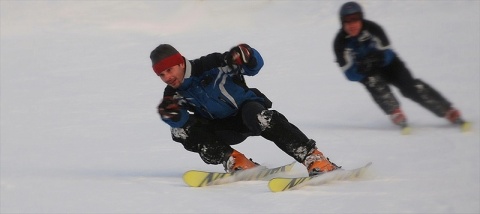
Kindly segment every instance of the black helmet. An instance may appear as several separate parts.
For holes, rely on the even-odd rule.
[[[340,20],[343,20],[344,17],[352,14],[359,13],[363,19],[363,12],[361,7],[358,3],[351,1],[353,2],[348,2],[343,4],[340,9],[339,16],[340,16]]]

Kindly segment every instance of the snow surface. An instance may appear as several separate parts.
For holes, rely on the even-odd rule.
[[[413,135],[403,136],[374,103],[361,85],[347,81],[333,60],[332,41],[339,27],[338,10],[343,1],[17,1],[1,0],[1,9],[1,213],[343,213],[480,213],[479,143],[480,105],[480,1],[361,1],[367,16],[384,27],[394,47],[415,75],[434,86],[455,104],[474,125],[471,133],[463,133],[396,92],[413,127]],[[212,52],[223,52],[239,42],[246,42],[260,51],[266,63],[258,76],[246,78],[250,86],[259,88],[274,101],[274,108],[283,113],[311,138],[316,140],[320,149],[336,163],[346,168],[354,168],[373,160],[371,178],[359,181],[339,182],[282,193],[270,193],[265,181],[244,182],[206,188],[189,188],[182,181],[182,173],[190,169],[222,171],[222,166],[204,164],[197,154],[186,152],[183,147],[170,139],[169,127],[160,120],[155,109],[162,95],[165,84],[152,72],[149,54],[159,43],[171,43],[188,58],[193,59]],[[253,137],[234,147],[265,166],[277,166],[293,161],[272,143],[260,137]],[[291,175],[306,175],[304,167],[297,163]]]

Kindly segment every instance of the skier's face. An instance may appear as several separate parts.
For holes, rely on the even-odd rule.
[[[360,16],[357,14],[353,14],[344,18],[343,24],[343,28],[344,30],[349,36],[354,37],[358,36],[360,34],[362,27],[362,23],[361,16]]]
[[[173,66],[167,69],[160,73],[160,75],[159,75],[163,82],[174,88],[176,88],[180,87],[180,86],[183,81],[185,72],[185,63],[181,63],[181,64]]]

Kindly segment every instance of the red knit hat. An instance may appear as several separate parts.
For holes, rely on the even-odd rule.
[[[179,64],[184,63],[184,59],[182,55],[172,46],[168,44],[161,44],[151,52],[150,57],[150,58],[152,62],[152,66],[155,73],[159,76],[160,76],[161,72],[162,72],[169,68]]]

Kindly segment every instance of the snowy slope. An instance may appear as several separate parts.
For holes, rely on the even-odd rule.
[[[462,133],[416,104],[398,95],[413,127],[412,136],[402,136],[373,102],[361,85],[347,81],[334,62],[332,41],[339,26],[337,12],[343,1],[322,1],[0,1],[1,42],[0,65],[1,132],[0,137],[0,213],[480,213],[480,129],[480,1],[360,1],[366,11],[366,17],[376,21],[384,27],[395,48],[415,75],[434,86],[453,102],[474,125],[471,133]],[[346,168],[353,168],[374,161],[370,178],[362,181],[336,183],[283,193],[270,193],[264,181],[245,182],[199,189],[186,187],[181,178],[184,171],[191,169],[222,171],[223,167],[204,164],[196,154],[187,152],[170,138],[168,125],[161,122],[155,110],[165,86],[151,69],[149,54],[159,43],[171,43],[190,60],[211,52],[223,52],[239,42],[245,42],[256,48],[264,57],[265,65],[260,74],[247,79],[250,86],[259,88],[274,101],[274,107],[285,115],[311,138],[316,140],[320,149],[336,163]],[[291,162],[290,158],[269,142],[259,137],[253,137],[234,147],[265,166],[276,166]],[[307,172],[297,163],[293,173],[301,175]]]

